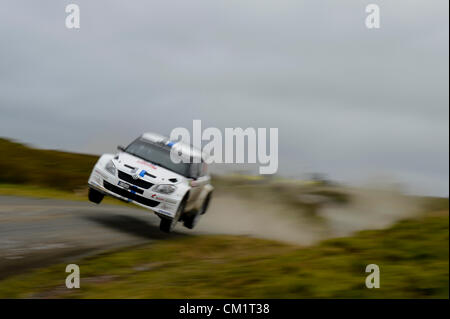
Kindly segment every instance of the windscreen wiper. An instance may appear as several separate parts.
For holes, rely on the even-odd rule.
[[[157,165],[162,167],[168,169],[168,168],[156,162],[151,161],[137,154],[132,152],[126,151],[126,153],[130,153],[129,154],[137,157],[141,159],[154,165]]]
[[[143,157],[138,155],[138,154],[128,151],[124,151],[127,153],[134,156],[146,161],[149,161]]]

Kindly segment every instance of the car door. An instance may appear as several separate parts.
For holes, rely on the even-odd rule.
[[[202,162],[203,163],[196,163],[192,164],[192,174],[191,187],[189,199],[189,209],[197,208],[197,201],[205,185],[209,184],[210,178],[206,173],[204,168],[206,164]]]

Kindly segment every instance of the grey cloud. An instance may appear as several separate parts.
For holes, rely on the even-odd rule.
[[[202,119],[204,127],[280,127],[280,174],[298,175],[306,171],[320,171],[345,182],[359,181],[380,171],[400,179],[413,191],[448,196],[448,1],[379,1],[382,13],[382,29],[369,31],[364,25],[366,1],[339,3],[335,1],[158,1],[74,1],[81,7],[81,30],[74,31],[64,28],[64,2],[47,0],[36,2],[7,0],[0,3],[0,136],[9,136],[44,147],[99,153],[111,150],[118,143],[124,144],[143,131],[156,131],[167,134],[176,126],[192,127],[192,119]]]

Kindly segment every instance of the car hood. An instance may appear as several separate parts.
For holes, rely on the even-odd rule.
[[[113,161],[117,169],[128,174],[132,175],[136,174],[140,174],[139,178],[150,182],[154,184],[177,184],[187,179],[185,177],[172,171],[160,166],[144,160],[140,158],[124,152],[120,152],[122,153],[117,154]],[[145,170],[146,174],[141,173]]]

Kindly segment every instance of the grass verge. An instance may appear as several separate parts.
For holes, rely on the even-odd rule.
[[[88,201],[88,188],[80,189],[76,191],[66,191],[43,187],[42,186],[26,185],[0,184],[0,195],[7,196],[14,196],[29,197],[38,198],[59,199],[63,200],[84,201]],[[106,195],[102,203],[118,205],[128,205],[128,204],[119,200]],[[138,206],[134,205],[130,207],[137,208],[142,208]]]
[[[0,281],[0,298],[211,298],[449,298],[449,226],[448,211],[421,219],[403,221],[388,229],[361,232],[352,237],[328,240],[307,249],[273,241],[231,236],[202,236],[164,241],[89,258],[78,261],[81,273],[81,289],[65,289],[65,265],[60,264]],[[369,289],[365,288],[365,266],[373,263],[380,267],[381,289]]]

